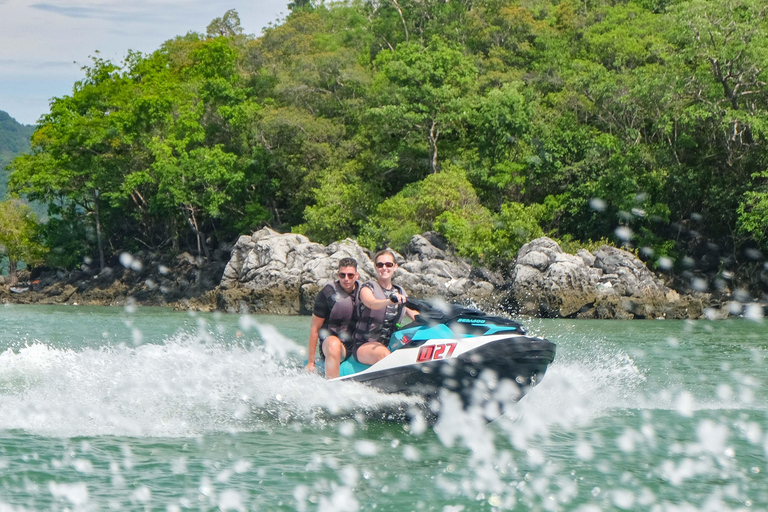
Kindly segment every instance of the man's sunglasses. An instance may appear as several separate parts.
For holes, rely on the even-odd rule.
[[[355,277],[355,273],[346,273],[340,272],[339,271],[338,276],[341,279],[346,279],[344,278],[350,279],[354,279]]]
[[[395,265],[394,264],[393,262],[377,262],[376,265],[377,268],[382,268],[386,266],[387,268],[391,268]]]

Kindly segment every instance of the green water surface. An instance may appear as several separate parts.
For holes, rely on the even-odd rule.
[[[330,383],[301,369],[310,319],[297,317],[186,314],[161,309],[7,306],[0,311],[0,510],[581,510],[768,510],[768,413],[767,324],[747,320],[707,321],[617,321],[525,320],[531,330],[558,343],[558,354],[542,383],[501,418],[489,424],[478,415],[451,408],[450,396],[440,422],[428,427],[418,419],[403,423],[380,421],[376,411],[412,407],[413,399],[380,395],[359,385]]]

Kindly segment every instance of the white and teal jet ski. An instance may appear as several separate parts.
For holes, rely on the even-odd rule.
[[[467,401],[473,384],[483,371],[492,371],[499,380],[508,379],[516,384],[520,392],[518,399],[543,378],[549,364],[553,363],[556,347],[554,343],[542,338],[528,335],[520,324],[510,319],[488,315],[476,309],[453,305],[434,307],[425,302],[409,298],[405,306],[420,312],[416,321],[394,332],[389,343],[391,354],[374,365],[364,365],[352,357],[341,363],[339,381],[357,381],[387,392],[421,395],[430,398],[436,397],[442,387],[457,392]]]

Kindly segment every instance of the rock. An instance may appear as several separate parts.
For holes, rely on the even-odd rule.
[[[2,301],[22,303],[99,305],[125,305],[131,303],[153,306],[170,306],[182,309],[192,301],[197,301],[203,309],[203,299],[208,292],[218,287],[226,263],[217,260],[203,262],[200,258],[184,253],[169,261],[160,261],[156,255],[139,253],[123,259],[127,267],[114,258],[111,265],[102,269],[86,267],[68,273],[57,269],[35,269],[35,279],[32,283],[29,292],[0,297]],[[213,305],[206,308],[213,309]]]
[[[688,296],[684,297],[663,285],[647,267],[632,253],[608,246],[602,246],[593,254],[583,249],[575,256],[564,253],[556,242],[543,236],[521,247],[512,275],[511,302],[521,314],[555,317],[568,317],[608,319],[651,318],[667,317],[678,318],[696,318],[701,317],[706,298],[698,299]]]
[[[446,256],[445,250],[438,247],[431,243],[431,241],[422,235],[415,235],[410,240],[408,248],[409,255],[413,256],[413,259],[417,259],[421,261],[426,261],[438,259],[444,260]]]
[[[588,267],[593,267],[595,262],[595,256],[584,248],[578,250],[576,256],[580,257]]]
[[[344,257],[354,257],[357,261],[362,282],[375,278],[374,266],[369,252],[350,239],[324,246],[310,241],[301,235],[281,234],[265,228],[248,237],[240,237],[232,252],[232,256],[223,274],[218,306],[231,311],[253,310],[265,313],[288,314],[310,314],[317,294],[327,282],[334,279],[339,260]],[[486,306],[493,303],[494,285],[473,275],[471,266],[462,260],[435,246],[424,236],[416,235],[411,240],[406,257],[395,254],[400,266],[393,280],[414,297],[425,298],[440,297],[450,301],[462,301]]]
[[[593,266],[603,271],[604,274],[612,274],[617,276],[617,282],[613,283],[613,287],[620,287],[619,292],[622,295],[632,296],[665,301],[665,296],[669,289],[658,281],[652,272],[648,270],[644,263],[631,253],[620,249],[603,245],[594,254],[595,258]]]
[[[370,252],[349,238],[326,246],[311,241],[303,235],[282,234],[265,227],[249,236],[241,236],[231,249],[229,260],[206,261],[185,252],[168,261],[153,253],[115,256],[103,270],[87,266],[72,272],[42,268],[23,277],[34,277],[25,293],[12,293],[6,286],[0,287],[0,302],[56,304],[113,305],[137,304],[209,311],[217,309],[240,313],[310,314],[319,289],[335,277],[339,259],[346,257],[356,258],[362,282],[375,278],[375,271]],[[526,315],[604,319],[653,318],[677,318],[722,317],[728,314],[711,304],[711,296],[705,293],[683,295],[667,287],[631,253],[608,246],[600,247],[594,254],[582,249],[575,255],[564,253],[555,241],[545,237],[531,241],[520,250],[514,266],[509,267],[507,280],[501,273],[475,267],[453,254],[438,233],[426,233],[412,238],[404,255],[395,254],[399,267],[394,280],[412,296],[425,299],[434,298],[471,305],[490,312],[499,309],[500,302]],[[730,307],[731,314],[743,314],[740,308]],[[752,305],[749,314],[755,317],[758,308]],[[213,254],[224,254],[224,248],[215,250]]]
[[[438,249],[442,251],[448,251],[448,244],[444,236],[437,232],[433,231],[429,231],[422,234],[421,236],[426,239],[429,243]]]
[[[232,251],[232,256],[224,271],[221,282],[222,293],[218,300],[219,307],[232,311],[255,310],[263,313],[284,314],[311,313],[315,298],[320,289],[334,278],[340,260],[345,257],[353,257],[358,263],[358,270],[362,279],[367,280],[375,272],[366,251],[349,239],[326,246],[309,241],[304,235],[281,234],[265,227],[249,237],[241,236]]]
[[[512,275],[512,292],[522,314],[564,317],[576,314],[587,304],[594,303],[597,297],[597,278],[585,264],[582,258],[563,253],[558,244],[549,238],[543,237],[524,245],[519,252],[516,266]]]

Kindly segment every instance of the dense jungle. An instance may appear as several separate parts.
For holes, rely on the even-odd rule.
[[[758,0],[561,0],[357,0],[340,4],[295,0],[288,15],[257,35],[246,34],[234,10],[211,22],[205,34],[191,32],[168,41],[150,55],[129,51],[121,63],[95,55],[70,95],[52,99],[50,113],[42,116],[31,138],[31,150],[9,162],[8,189],[13,196],[48,206],[46,223],[12,221],[27,228],[15,258],[67,269],[87,261],[102,265],[120,252],[191,252],[206,259],[231,245],[238,236],[264,226],[301,233],[322,244],[352,236],[369,249],[387,245],[402,250],[413,234],[437,230],[459,255],[490,268],[504,269],[525,242],[545,234],[558,240],[566,251],[606,243],[634,249],[652,268],[677,275],[716,274],[748,283],[753,292],[768,291],[763,254],[768,246],[768,8]],[[0,209],[0,216],[35,217],[16,201],[13,208]]]

